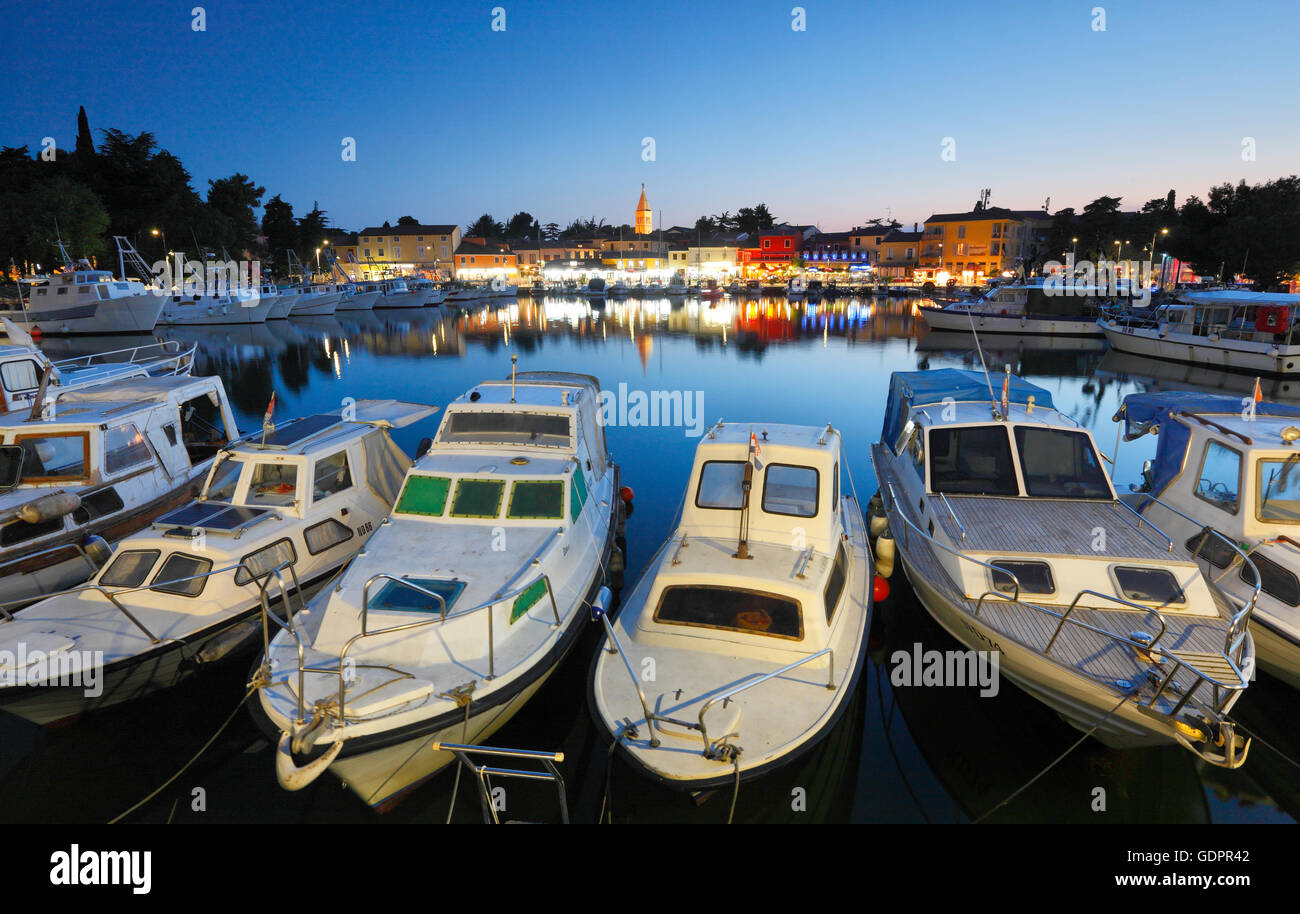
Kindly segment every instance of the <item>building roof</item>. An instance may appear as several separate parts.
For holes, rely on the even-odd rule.
[[[923,232],[918,231],[908,232],[895,229],[890,231],[882,240],[882,242],[911,242],[920,241],[923,237]]]
[[[419,224],[415,225],[395,225],[387,227],[379,226],[368,227],[362,230],[357,234],[364,235],[416,235],[425,234],[450,235],[457,229],[458,225],[432,225]]]
[[[1000,207],[988,207],[982,210],[977,210],[955,213],[943,213],[935,214],[926,220],[926,224],[935,223],[973,221],[1005,220],[1009,219],[1023,221],[1035,219],[1050,220],[1051,214],[1042,210],[1016,210]]]

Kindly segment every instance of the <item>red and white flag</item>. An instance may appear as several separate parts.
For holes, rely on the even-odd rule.
[[[760,455],[761,451],[758,442],[757,438],[755,433],[751,431],[750,449],[752,454],[756,457]]]
[[[1003,416],[1006,417],[1009,411],[1009,391],[1010,373],[1009,368],[1004,376],[1002,391],[1001,403]]]

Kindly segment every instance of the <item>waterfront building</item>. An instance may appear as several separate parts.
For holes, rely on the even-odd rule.
[[[461,228],[457,225],[447,224],[439,225],[407,225],[367,227],[356,234],[355,264],[350,263],[343,252],[339,256],[341,266],[355,279],[372,279],[390,275],[404,275],[418,272],[450,274],[453,270],[452,258],[461,243]]]
[[[881,238],[874,264],[878,275],[884,279],[910,280],[918,264],[918,259],[923,233],[914,225],[914,231],[903,231],[896,228],[891,230]]]
[[[454,254],[454,274],[457,279],[479,280],[496,278],[517,279],[519,273],[517,257],[508,244],[476,237],[464,238]]]
[[[1000,207],[983,207],[968,212],[935,214],[925,221],[919,266],[937,272],[944,272],[964,284],[980,283],[985,278],[1015,271],[1021,264],[1031,261],[1045,241],[1053,217],[1043,210],[1012,210]]]

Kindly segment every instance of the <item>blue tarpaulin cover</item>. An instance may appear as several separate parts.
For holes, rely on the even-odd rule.
[[[908,408],[939,404],[949,397],[956,402],[989,402],[989,388],[991,379],[994,400],[1001,401],[1003,376],[995,373],[986,378],[983,372],[961,369],[936,369],[925,371],[891,373],[889,396],[882,431],[882,442],[892,448],[906,421]],[[1008,398],[1011,403],[1026,404],[1030,396],[1034,397],[1036,407],[1054,407],[1050,392],[1013,375],[1010,382]]]
[[[1129,394],[1123,401],[1114,419],[1125,422],[1124,436],[1130,440],[1148,432],[1152,426],[1159,426],[1157,450],[1151,472],[1151,492],[1158,497],[1179,473],[1184,463],[1187,446],[1191,435],[1190,430],[1183,422],[1167,419],[1183,411],[1209,416],[1218,415],[1241,415],[1251,397],[1184,391]],[[1255,404],[1255,415],[1293,417],[1300,418],[1300,407],[1264,401]]]

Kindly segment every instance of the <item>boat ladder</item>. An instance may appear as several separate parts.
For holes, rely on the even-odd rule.
[[[494,790],[491,785],[491,776],[536,781],[553,781],[556,786],[562,824],[569,824],[567,797],[564,779],[556,765],[564,760],[564,753],[514,749],[442,742],[435,742],[429,747],[433,751],[447,751],[453,753],[461,764],[475,776],[485,824],[501,824]],[[471,755],[478,755],[538,762],[545,768],[541,771],[474,764]]]

